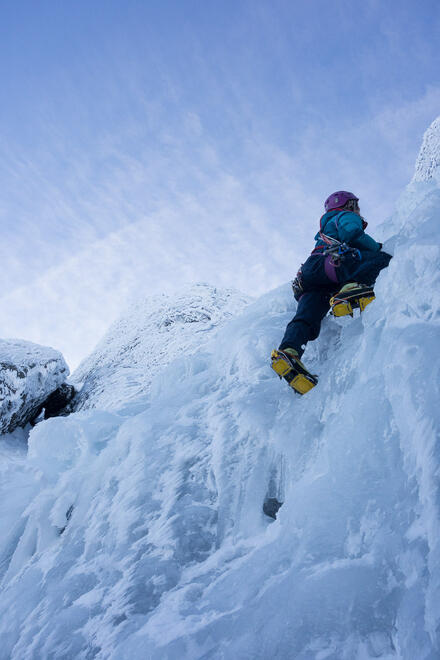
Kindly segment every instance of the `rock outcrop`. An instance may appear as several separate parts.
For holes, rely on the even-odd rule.
[[[38,414],[47,398],[58,389],[60,385],[64,383],[69,374],[69,369],[61,353],[51,348],[41,346],[27,341],[13,340],[0,340],[0,434],[9,433],[20,426],[24,426]]]

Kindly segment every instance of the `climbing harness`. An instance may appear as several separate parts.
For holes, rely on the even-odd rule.
[[[332,264],[337,267],[339,266],[346,256],[351,255],[356,259],[361,260],[362,258],[360,250],[356,248],[348,246],[347,244],[339,241],[320,232],[319,233],[320,237],[327,247],[324,247],[322,254],[325,256],[330,256]]]

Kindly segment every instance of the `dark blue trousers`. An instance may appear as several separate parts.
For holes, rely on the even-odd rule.
[[[330,258],[317,254],[309,257],[302,267],[302,281],[304,293],[299,300],[295,316],[287,326],[284,336],[279,348],[294,348],[301,357],[303,353],[307,342],[315,339],[319,336],[321,323],[330,308],[329,301],[330,297],[340,290],[343,285],[349,282],[358,282],[369,286],[373,286],[380,270],[388,266],[391,256],[383,252],[376,252],[366,251],[361,253],[361,260],[350,255],[345,257],[344,261],[334,270],[336,276],[331,280],[325,265],[325,260]]]

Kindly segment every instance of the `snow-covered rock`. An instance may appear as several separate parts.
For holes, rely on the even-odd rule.
[[[75,403],[77,410],[93,407],[109,410],[128,411],[132,413],[144,406],[151,384],[156,374],[181,355],[188,355],[202,349],[208,340],[213,339],[215,331],[230,318],[239,314],[250,301],[249,297],[231,289],[219,289],[204,283],[185,287],[178,294],[170,295],[162,294],[137,300],[110,329],[91,355],[81,364],[74,374],[72,381],[84,383]]]
[[[36,413],[41,405],[54,390],[65,381],[69,374],[69,369],[61,353],[53,349],[22,340],[0,340],[0,434],[10,433],[20,426],[24,426]]]
[[[440,115],[433,122],[425,133],[420,151],[417,159],[413,181],[417,182],[426,181],[433,179],[440,181]]]
[[[410,185],[393,219],[395,252],[389,268],[382,272],[375,287],[377,298],[359,318],[325,319],[320,338],[307,347],[304,360],[319,377],[319,385],[304,397],[297,397],[269,368],[270,349],[276,346],[296,307],[288,284],[263,296],[221,326],[197,352],[191,342],[174,357],[172,368],[157,369],[148,386],[147,397],[141,387],[128,408],[121,410],[123,397],[132,394],[118,374],[131,360],[114,368],[115,410],[94,408],[41,423],[31,432],[27,459],[18,448],[0,483],[0,521],[5,532],[0,539],[0,650],[7,659],[92,658],[99,660],[268,660],[368,660],[433,660],[440,657],[440,457],[439,434],[440,248],[440,188],[434,179]],[[275,493],[285,501],[275,522],[263,515],[262,505],[268,493]],[[149,324],[149,331],[162,346],[161,329]],[[138,393],[143,405],[135,409]]]

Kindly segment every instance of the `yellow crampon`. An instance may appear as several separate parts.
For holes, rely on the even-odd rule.
[[[351,301],[349,300],[339,299],[335,296],[330,299],[331,312],[334,316],[339,317],[347,315],[353,316],[353,309],[359,308],[361,312],[365,309],[367,305],[371,303],[375,298],[374,294],[369,296],[362,296],[358,298],[354,297]]]
[[[280,378],[284,378],[295,391],[301,395],[306,393],[317,384],[317,378],[312,375],[308,375],[297,370],[295,366],[292,365],[282,353],[276,350],[273,350],[271,356],[271,367]],[[298,369],[300,369],[299,364]]]
[[[278,376],[283,377],[292,370],[292,366],[286,360],[277,350],[272,350],[271,356],[272,362],[272,369],[276,372]]]

